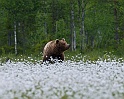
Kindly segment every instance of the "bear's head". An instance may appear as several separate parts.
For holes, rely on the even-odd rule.
[[[62,40],[57,39],[55,40],[56,44],[56,46],[60,52],[64,52],[65,50],[69,49],[70,45],[69,43],[68,45],[64,38],[60,39]]]

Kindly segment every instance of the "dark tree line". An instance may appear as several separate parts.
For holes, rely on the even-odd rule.
[[[58,39],[65,38],[67,42],[71,43],[71,50],[74,51],[78,50],[82,52],[86,50],[89,50],[95,48],[101,48],[101,49],[105,48],[114,49],[118,49],[119,51],[123,51],[124,47],[124,1],[122,0],[68,0],[0,0],[0,53],[16,53],[14,54],[38,53],[42,50],[44,45],[50,40],[58,38]]]

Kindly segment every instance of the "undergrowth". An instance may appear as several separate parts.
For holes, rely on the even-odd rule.
[[[122,54],[121,56],[114,53],[116,52],[113,51],[109,52],[104,50],[94,50],[92,51],[81,53],[79,51],[75,51],[71,52],[72,51],[66,51],[65,54],[65,60],[78,61],[82,61],[86,62],[87,60],[89,61],[93,61],[91,62],[99,60],[106,61],[110,61],[114,60],[118,61],[123,62],[124,58]],[[40,54],[36,55],[37,54],[33,55],[34,54],[28,55],[21,55],[7,54],[1,55],[0,59],[0,63],[4,63],[8,61],[13,61],[18,62],[18,61],[22,62],[23,61],[38,62],[38,61],[42,62],[42,61],[43,56],[41,52]]]

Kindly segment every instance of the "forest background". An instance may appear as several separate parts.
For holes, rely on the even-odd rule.
[[[104,51],[102,50],[110,51],[117,55],[124,56],[124,0],[0,0],[0,55],[7,54],[16,54],[16,55],[20,54],[26,55],[33,54],[37,54],[41,53],[45,44],[49,41],[54,39],[58,39],[65,38],[67,42],[71,44],[71,47],[69,52],[72,51],[72,52],[87,53],[94,51],[94,50],[99,51]]]

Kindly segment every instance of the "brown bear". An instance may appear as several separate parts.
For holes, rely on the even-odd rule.
[[[61,40],[57,39],[52,41],[49,41],[45,46],[43,52],[43,62],[47,61],[52,62],[51,60],[52,59],[50,58],[59,60],[63,61],[64,59],[64,51],[69,49],[70,45],[69,43],[68,45],[64,38]]]

